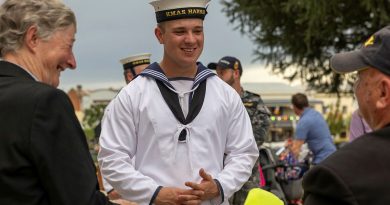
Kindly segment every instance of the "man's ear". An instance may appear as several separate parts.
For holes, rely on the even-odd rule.
[[[133,80],[133,76],[134,77],[132,73],[130,72],[126,72],[125,74],[125,78],[128,82],[129,81]]]
[[[379,94],[378,101],[377,99],[376,105],[378,109],[386,109],[389,107],[390,103],[390,79],[386,77],[382,77],[380,80],[379,85],[378,83]]]
[[[163,34],[162,36],[163,33],[160,27],[157,26],[155,29],[155,35],[160,44],[163,44]]]
[[[37,32],[37,27],[35,26],[31,26],[27,29],[26,34],[24,40],[25,45],[29,50],[34,52],[38,44],[40,39],[38,37]]]

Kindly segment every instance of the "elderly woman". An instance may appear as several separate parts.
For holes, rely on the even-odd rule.
[[[76,22],[74,13],[58,0],[7,0],[0,7],[0,49],[2,60],[0,64],[0,190],[0,204],[19,205],[38,204],[42,205],[51,204],[85,205],[90,204],[113,204],[97,189],[98,185],[94,164],[89,153],[85,136],[76,118],[72,104],[64,92],[56,88],[59,84],[59,77],[61,72],[68,68],[75,69],[76,63],[72,49],[75,40]],[[132,204],[126,201],[120,202],[124,204]]]

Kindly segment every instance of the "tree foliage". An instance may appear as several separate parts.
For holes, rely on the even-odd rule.
[[[337,136],[344,132],[345,134],[347,131],[348,125],[349,123],[347,119],[343,116],[343,113],[341,108],[339,102],[334,105],[330,105],[328,106],[329,110],[326,115],[326,120],[329,126],[330,131],[333,136]]]
[[[85,114],[83,119],[83,123],[84,127],[91,129],[95,128],[100,122],[104,113],[104,110],[107,105],[105,104],[94,104],[89,108],[85,110]]]
[[[257,46],[254,60],[260,60],[271,66],[273,72],[282,75],[290,81],[298,79],[307,82],[308,87],[319,92],[334,93],[351,92],[352,75],[342,75],[332,72],[329,66],[329,57],[336,52],[352,50],[358,47],[372,34],[389,23],[390,17],[390,5],[388,0],[267,0],[222,0],[224,7],[224,11],[232,23],[238,23],[237,29],[250,38]]]

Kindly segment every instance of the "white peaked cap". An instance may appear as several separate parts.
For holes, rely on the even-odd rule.
[[[120,60],[121,63],[124,64],[130,63],[136,61],[148,59],[149,61],[151,54],[149,53],[140,53],[142,54],[138,54],[127,57]]]
[[[149,3],[154,7],[154,8],[156,12],[174,9],[183,8],[207,8],[207,6],[210,1],[211,0],[156,0]]]
[[[150,64],[150,58],[151,54],[149,53],[140,53],[142,54],[138,54],[127,57],[120,60],[120,61],[123,65],[123,69],[132,69],[137,66],[140,65],[146,64]]]
[[[179,19],[192,18],[196,18],[204,20],[207,13],[208,4],[211,0],[156,0],[149,3],[154,7],[156,16],[157,23]]]

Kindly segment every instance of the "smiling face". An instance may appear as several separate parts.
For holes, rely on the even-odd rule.
[[[75,34],[76,30],[74,26],[72,25],[54,32],[48,39],[38,39],[37,42],[36,53],[36,57],[37,63],[40,68],[40,72],[38,77],[41,82],[48,84],[57,88],[59,84],[60,73],[68,68],[75,69],[76,67],[76,61],[73,52],[73,44],[75,40]]]
[[[203,47],[204,41],[203,24],[203,20],[199,19],[179,19],[177,20],[167,21],[160,24],[160,26],[156,28],[155,32],[156,36],[161,44],[164,44],[164,57],[163,61],[169,65],[177,68],[181,68],[196,67],[196,62],[201,54]]]

